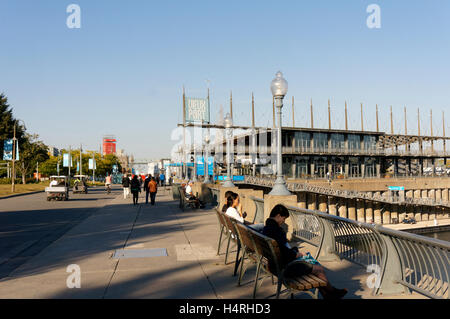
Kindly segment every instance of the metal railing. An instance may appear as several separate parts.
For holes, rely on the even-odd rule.
[[[362,199],[380,202],[388,204],[396,204],[400,205],[404,204],[433,206],[450,207],[450,202],[441,200],[437,200],[429,198],[391,197],[386,197],[377,195],[374,193],[361,192],[349,190],[341,190],[328,187],[313,185],[306,183],[298,183],[288,182],[287,185],[288,190],[295,192],[309,192],[323,195],[339,197],[351,199]],[[267,177],[245,176],[243,183],[267,187],[273,187],[276,178],[271,177]]]
[[[372,225],[316,211],[286,205],[290,213],[293,223],[293,237],[311,244],[317,247],[316,257],[321,261],[337,261],[341,259],[345,259],[362,266],[369,272],[374,272],[373,295],[383,295],[409,293],[410,289],[432,298],[449,298],[450,243],[422,236],[389,229],[376,225]],[[263,199],[256,199],[260,203]]]
[[[260,223],[264,223],[264,201],[263,199],[252,196],[249,196],[250,199],[253,200],[254,203],[256,208],[253,223],[257,223],[256,224]]]
[[[208,188],[210,189],[212,196],[212,204],[217,207],[219,206],[220,202],[220,190],[218,188],[210,187]]]

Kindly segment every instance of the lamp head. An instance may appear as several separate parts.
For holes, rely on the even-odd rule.
[[[276,73],[276,77],[272,80],[271,85],[271,91],[273,96],[276,97],[283,97],[287,94],[288,88],[288,82],[285,80],[281,71],[280,71]]]
[[[231,127],[233,123],[232,124],[232,119],[229,112],[228,114],[227,112],[227,114],[224,120],[225,124],[226,129],[227,128],[231,128]]]

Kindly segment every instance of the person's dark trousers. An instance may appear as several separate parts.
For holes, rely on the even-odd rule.
[[[155,204],[156,192],[151,192],[150,195],[151,201],[151,205],[154,205]]]
[[[151,192],[147,191],[146,192],[146,204],[148,204],[149,193]]]
[[[138,204],[138,200],[139,194],[138,192],[133,192],[133,203],[134,205]]]

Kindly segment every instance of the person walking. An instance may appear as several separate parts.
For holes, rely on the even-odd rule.
[[[148,188],[150,193],[151,203],[151,205],[153,205],[155,204],[155,200],[157,191],[157,183],[154,177],[153,176],[148,184]]]
[[[124,194],[124,199],[125,199],[129,196],[130,192],[130,180],[126,174],[125,173],[122,179],[122,183]]]
[[[133,205],[137,205],[138,204],[138,200],[139,194],[141,191],[140,183],[138,179],[137,175],[134,175],[130,185],[131,187],[131,192],[133,195]]]
[[[107,175],[105,179],[105,187],[108,193],[110,193],[111,189],[112,179],[112,177],[108,172]]]
[[[161,173],[159,177],[160,179],[160,185],[161,187],[165,186],[165,177],[164,173]]]
[[[149,191],[148,184],[149,183],[151,179],[151,175],[149,173],[146,178],[144,182],[144,189],[146,196],[146,202],[144,203],[148,204]]]

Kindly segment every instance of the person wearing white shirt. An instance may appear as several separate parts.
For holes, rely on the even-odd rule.
[[[192,190],[191,183],[192,185],[191,181],[186,187],[185,191],[186,195],[186,197],[188,197],[192,195]]]
[[[244,219],[239,211],[241,207],[238,194],[234,193],[227,198],[227,207],[228,207],[225,214],[230,217],[233,218],[242,223],[244,223]]]

